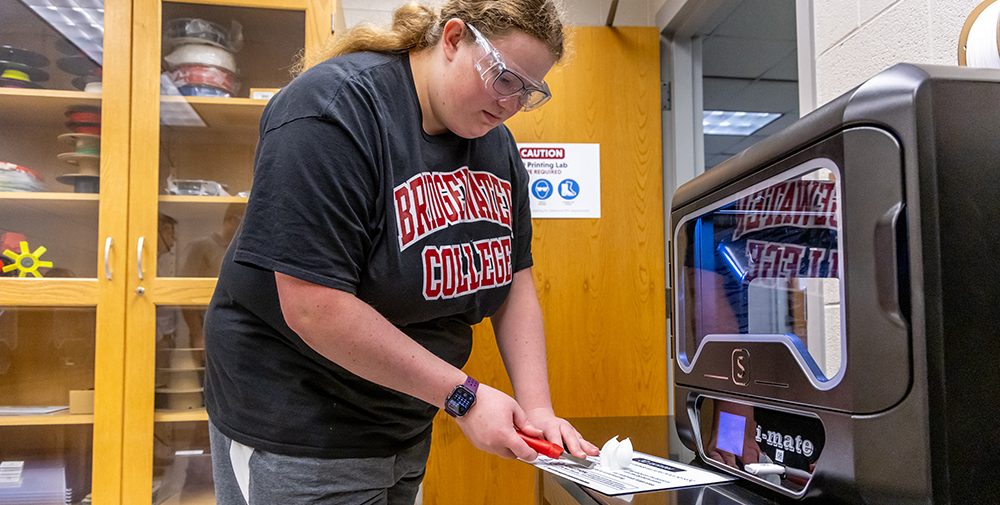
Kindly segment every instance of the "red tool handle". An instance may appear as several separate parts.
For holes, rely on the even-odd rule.
[[[549,441],[528,436],[518,430],[518,433],[525,442],[533,449],[539,453],[548,457],[558,459],[564,451],[563,447]]]

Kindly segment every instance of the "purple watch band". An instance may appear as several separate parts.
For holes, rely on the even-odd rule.
[[[445,402],[445,412],[456,418],[463,417],[475,403],[479,382],[468,375],[467,378],[463,384],[456,386]]]
[[[477,393],[479,382],[470,376],[467,376],[467,378],[463,385],[470,389],[473,393]]]

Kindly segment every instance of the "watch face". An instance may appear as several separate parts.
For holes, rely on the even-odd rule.
[[[457,417],[463,417],[475,402],[476,398],[475,394],[463,385],[458,385],[453,391],[446,404],[446,411]]]

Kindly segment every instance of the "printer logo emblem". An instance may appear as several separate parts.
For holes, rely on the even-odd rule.
[[[749,382],[749,366],[750,356],[748,350],[744,349],[735,349],[732,354],[732,378],[735,384],[742,386],[746,386]]]

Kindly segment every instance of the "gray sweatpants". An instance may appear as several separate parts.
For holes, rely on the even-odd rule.
[[[299,504],[322,505],[413,505],[423,477],[430,447],[431,438],[391,457],[339,459],[326,459],[291,457],[256,450],[233,441],[217,430],[213,423],[209,422],[213,467],[217,505],[295,505]]]

